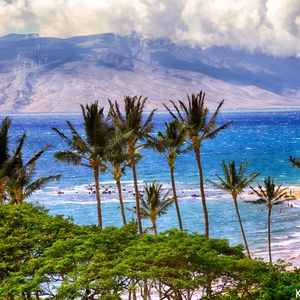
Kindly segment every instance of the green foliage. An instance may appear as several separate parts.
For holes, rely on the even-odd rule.
[[[27,204],[19,206],[1,204],[0,212],[0,296],[13,295],[13,296],[36,295],[61,299],[120,299],[121,293],[141,293],[141,287],[146,280],[149,289],[159,291],[168,299],[187,298],[197,293],[204,295],[209,292],[209,299],[241,299],[243,294],[260,299],[285,299],[294,293],[294,289],[299,287],[299,270],[290,273],[277,266],[271,267],[260,260],[250,260],[244,256],[242,246],[231,247],[227,240],[210,239],[195,233],[191,234],[173,229],[156,235],[138,235],[136,225],[131,223],[121,228],[107,227],[101,231],[95,226],[78,226],[60,216],[49,216],[45,209]],[[281,290],[281,298],[274,296]]]
[[[265,276],[264,276],[262,280],[260,290],[257,299],[266,300],[285,300],[296,299],[296,290],[300,290],[300,268],[289,272],[285,272],[281,270],[279,270],[275,266],[274,269]]]

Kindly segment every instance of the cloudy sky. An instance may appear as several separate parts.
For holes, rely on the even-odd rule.
[[[214,45],[228,45],[235,48],[244,48],[250,51],[260,51],[277,56],[300,56],[300,0],[0,0],[0,35],[4,35],[12,32],[19,33],[37,32],[42,36],[65,37],[110,32],[124,34],[136,31],[148,36],[156,37],[161,36],[166,36],[178,42],[186,42],[207,47]]]

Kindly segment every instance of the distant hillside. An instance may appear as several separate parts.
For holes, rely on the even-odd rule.
[[[39,37],[35,34],[26,35],[12,34],[0,38],[0,113],[9,112],[68,112],[79,111],[79,103],[89,102],[97,99],[105,104],[107,99],[122,99],[124,94],[129,95],[142,94],[149,97],[149,107],[162,108],[162,103],[172,99],[185,99],[187,93],[196,92],[202,89],[206,91],[208,105],[213,106],[222,99],[226,99],[226,109],[250,109],[291,107],[300,106],[300,82],[299,77],[300,59],[292,57],[288,58],[276,58],[257,53],[252,54],[239,50],[234,50],[224,47],[215,47],[204,49],[183,45],[177,45],[166,39],[147,39],[137,34],[122,36],[111,34],[102,34],[64,39]]]

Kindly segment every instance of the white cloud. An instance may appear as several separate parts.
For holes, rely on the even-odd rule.
[[[43,36],[57,36],[61,37],[109,32],[124,34],[135,31],[155,37],[162,36],[167,36],[176,41],[185,41],[198,44],[207,47],[215,45],[227,45],[237,48],[243,48],[253,51],[259,50],[270,54],[282,56],[300,56],[300,0],[171,0],[12,0],[8,1],[0,0],[0,34],[11,32],[21,32],[28,28],[34,28]]]

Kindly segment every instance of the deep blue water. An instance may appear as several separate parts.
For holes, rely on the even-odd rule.
[[[248,172],[260,172],[257,181],[261,182],[264,177],[269,175],[274,176],[277,182],[284,185],[300,185],[300,169],[292,168],[287,158],[291,155],[300,157],[300,111],[276,111],[274,112],[244,112],[222,113],[217,122],[221,123],[233,120],[233,125],[218,135],[215,139],[203,143],[202,152],[202,160],[205,179],[214,179],[214,173],[221,173],[220,164],[222,160],[249,160]],[[42,115],[35,114],[31,115],[12,115],[13,123],[10,142],[13,146],[23,131],[27,136],[24,153],[27,158],[36,150],[47,144],[51,144],[52,148],[42,157],[38,166],[38,176],[43,176],[51,174],[62,174],[61,182],[53,182],[48,187],[32,196],[31,201],[37,201],[50,209],[50,213],[56,213],[72,216],[77,223],[84,224],[96,223],[96,210],[94,196],[88,193],[87,185],[93,183],[93,177],[89,169],[82,167],[73,167],[60,163],[54,162],[53,155],[57,149],[65,149],[66,145],[50,127],[56,127],[62,130],[67,130],[65,120],[70,120],[79,131],[83,133],[81,115],[74,114]],[[177,184],[184,227],[192,231],[203,232],[202,210],[199,196],[198,181],[198,175],[193,153],[191,152],[180,156],[176,162],[176,170],[175,177]],[[214,189],[206,183],[211,236],[216,237],[229,238],[233,245],[242,241],[231,198],[227,195]],[[294,208],[287,208],[287,205],[279,206],[274,209],[273,218],[274,223],[273,230],[274,244],[278,239],[278,251],[284,243],[294,248],[298,243],[300,233],[299,208],[296,202]],[[255,206],[243,201],[249,196],[245,195],[240,202],[241,213],[250,242],[250,247],[258,249],[264,249],[266,245],[266,213],[263,206]],[[168,166],[163,156],[148,149],[142,151],[143,158],[137,168],[139,181],[142,189],[143,183],[155,179],[163,183],[167,190],[170,186],[169,171]],[[115,188],[110,174],[100,174],[100,183],[113,192],[109,195],[102,194],[104,225],[121,225],[121,220]],[[129,168],[123,179],[125,205],[131,208],[133,204],[131,174]],[[177,226],[174,207],[158,221],[159,230]],[[163,124],[170,117],[165,114],[156,114],[154,132],[163,129]],[[132,213],[128,210],[127,215],[131,217]],[[65,194],[58,195],[58,190]],[[145,228],[148,223],[144,221]]]

